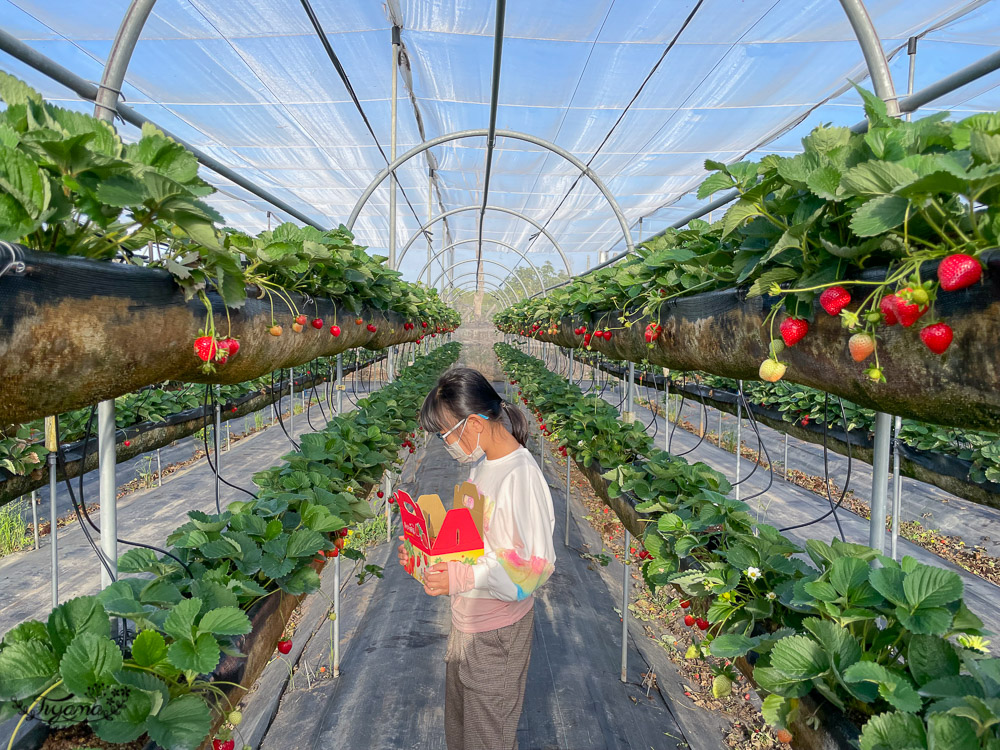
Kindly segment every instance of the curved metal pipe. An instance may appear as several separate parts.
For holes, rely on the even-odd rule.
[[[504,294],[498,286],[496,286],[496,282],[490,281],[495,286],[491,289],[487,288],[487,291],[500,303],[509,307],[513,304],[508,296]],[[464,290],[454,286],[449,286],[446,291],[449,292],[453,292],[447,297],[447,301],[450,305],[453,302],[457,292],[464,291],[473,291],[471,290]]]
[[[888,62],[877,33],[863,0],[839,0],[850,22],[863,53],[876,95],[886,102],[887,111],[890,116],[899,117],[900,110]]]
[[[502,301],[508,306],[512,306],[515,300],[513,300],[501,291],[500,287],[498,285],[495,291],[499,294],[502,294]],[[462,279],[473,280],[476,275],[475,271],[458,276],[457,279]],[[495,279],[494,283],[501,280],[497,277],[495,275],[484,272],[484,278]],[[466,290],[459,290],[462,291],[475,291],[471,289]],[[452,289],[459,289],[455,286],[451,286]],[[453,282],[449,282],[449,284],[453,284]]]
[[[608,202],[620,225],[628,251],[635,251],[629,226],[623,212],[613,195],[593,170],[571,153],[551,142],[533,135],[507,130],[496,130],[495,136],[520,140],[544,148],[570,162],[588,178],[602,194]],[[414,157],[436,146],[456,140],[475,137],[490,137],[489,129],[473,129],[443,135],[420,144],[396,159],[378,174],[365,190],[355,206],[346,224],[348,230],[352,229],[360,212],[371,196],[388,175],[395,172],[399,167]],[[480,210],[484,207],[476,206],[476,210]],[[852,0],[841,0],[846,3]]]
[[[521,286],[525,297],[527,298],[529,293],[526,287],[521,279],[513,274],[510,268],[500,262],[490,259],[482,259],[482,263],[490,263],[498,266],[512,276],[517,279]],[[472,258],[456,262],[441,272],[435,280],[433,287],[437,286],[443,276],[458,266],[469,263],[478,263],[480,260]]]
[[[519,255],[526,261],[535,273],[540,285],[541,290],[545,288],[544,282],[537,267],[531,261],[526,254],[519,251],[511,245],[498,240],[487,239],[483,241],[502,246]],[[431,257],[420,270],[417,275],[417,280],[425,272],[438,257],[454,247],[480,241],[476,238],[472,238],[452,243]]]
[[[551,242],[563,261],[568,274],[572,275],[572,269],[567,256],[553,236],[539,222],[524,214],[512,209],[496,206],[487,206],[487,210],[491,210],[512,215],[531,224]],[[455,214],[471,211],[477,211],[481,208],[477,205],[472,205],[449,210],[431,219],[420,227],[409,239],[400,252],[397,262],[401,262],[407,251],[414,241],[435,223]]]

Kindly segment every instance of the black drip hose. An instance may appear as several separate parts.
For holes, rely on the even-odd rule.
[[[214,394],[211,398],[211,409],[209,409],[209,396],[211,385],[205,385],[206,393],[205,420],[206,428],[202,430],[204,446],[207,460],[211,470],[219,479],[224,484],[248,495],[255,499],[258,499],[257,495],[241,487],[234,485],[226,480],[220,475],[211,458],[211,454],[207,442],[207,421],[210,415],[214,414],[215,406]],[[218,485],[216,488],[216,506],[218,514],[222,515]],[[218,436],[220,440],[222,436]]]
[[[278,388],[279,389],[278,396],[277,407],[276,411],[279,424],[282,430],[294,448],[298,450],[300,446],[294,440],[288,432],[284,425],[281,413],[281,401],[283,397],[283,388],[284,372],[283,368],[280,372]],[[290,408],[292,414],[294,409],[294,401],[293,398]],[[273,390],[273,370],[271,376]]]
[[[769,475],[767,485],[760,491],[743,499],[743,502],[747,502],[768,492],[773,485],[774,475],[773,467],[766,446],[759,431],[759,427],[750,407],[742,386],[739,389],[739,396],[746,411],[752,428],[758,439],[758,459],[753,469],[747,479],[754,473],[759,465],[759,459],[762,452],[768,467]]]
[[[64,479],[70,499],[79,522],[87,538],[112,581],[116,581],[117,577],[111,569],[102,552],[98,550],[88,530],[84,524],[84,520],[100,535],[100,528],[92,521],[86,508],[83,486],[83,476],[82,465],[79,484],[80,496],[79,505],[72,489],[72,485],[68,476],[64,451],[59,438],[58,422],[56,423],[57,461],[64,475]],[[178,562],[193,579],[193,576],[189,568],[181,559],[164,549],[151,545],[116,537],[116,542],[124,545],[143,548],[158,552]],[[89,442],[92,424],[96,409],[96,404],[91,410],[88,420],[83,449],[85,457]],[[56,522],[53,518],[50,523],[51,533],[56,534]]]

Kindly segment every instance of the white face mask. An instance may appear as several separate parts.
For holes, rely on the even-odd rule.
[[[464,425],[457,441],[450,444],[445,440],[445,448],[451,456],[461,463],[473,463],[478,461],[485,455],[485,451],[480,446],[480,436],[477,436],[477,443],[471,454],[466,453],[460,444],[462,435],[464,432]],[[467,422],[467,418],[462,420],[463,423]]]

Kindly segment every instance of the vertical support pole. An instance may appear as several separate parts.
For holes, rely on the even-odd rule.
[[[432,236],[428,230],[425,234],[427,242],[427,271],[426,286],[430,288],[432,281],[432,275],[431,266],[433,255],[433,249]],[[428,194],[427,205],[428,215],[427,219],[429,223],[433,218],[433,180],[434,178],[433,169],[429,169],[428,174]]]
[[[784,437],[784,451],[783,466],[784,476],[786,483],[789,479],[788,456],[788,450],[789,436],[787,432],[785,432]]]
[[[336,359],[336,412],[339,417],[343,412],[343,395],[344,391],[343,378],[343,359],[342,354],[337,354]]]
[[[669,369],[663,367],[664,381],[664,452],[669,448],[669,405],[670,389]]]
[[[625,394],[625,411],[623,415],[623,420],[627,423],[634,422],[635,415],[634,410],[634,362],[629,361],[626,387]]]
[[[341,608],[340,584],[341,578],[341,558],[339,554],[334,559],[334,609],[333,632],[333,662],[332,669],[334,677],[339,677],[340,673],[340,630]]]
[[[102,551],[112,571],[117,571],[117,517],[116,478],[115,403],[112,399],[100,402],[98,406],[99,478],[101,541]],[[106,588],[113,582],[107,571],[101,566],[101,589]]]
[[[220,462],[221,444],[221,415],[220,392],[219,386],[215,386],[215,426],[213,438],[214,448],[214,456],[216,479],[216,499],[221,498],[221,466]]]
[[[630,543],[630,535],[627,527],[624,532],[623,571],[623,592],[621,608],[622,614],[621,672],[620,677],[621,683],[627,683],[627,660],[628,638],[628,618],[629,612],[628,607],[630,596],[630,580],[628,558]]]
[[[48,454],[50,493],[50,536],[51,558],[51,573],[50,582],[52,605],[54,609],[58,605],[58,546],[57,523],[57,506],[56,502],[57,492],[56,463],[56,457],[55,452]]]
[[[391,505],[389,501],[393,491],[393,482],[391,474],[388,470],[383,477],[383,486],[386,523],[387,542],[391,542],[392,538],[392,528]],[[387,383],[394,382],[394,374],[391,366],[387,373]],[[388,360],[391,361],[392,352],[390,347]]]
[[[571,507],[571,471],[572,459],[567,449],[566,462],[566,504],[565,535],[564,542],[565,546],[569,546]],[[569,350],[569,363],[570,367],[569,382],[572,385],[573,375],[573,363],[574,351],[571,347]]]
[[[918,37],[909,37],[907,45],[907,52],[909,59],[907,90],[907,95],[912,95],[913,91],[915,74],[915,58],[917,50]],[[912,112],[906,114],[906,121],[912,121]]]
[[[231,449],[231,445],[230,424],[227,419],[226,426],[226,447],[225,449],[228,453]]]
[[[397,137],[397,102],[398,80],[398,63],[401,43],[400,34],[401,28],[393,25],[391,48],[392,55],[391,68],[390,133],[390,161],[394,161],[396,157]],[[398,182],[394,171],[390,174],[389,191],[389,229],[388,264],[390,269],[396,270],[396,230],[397,208],[397,190]]]
[[[294,438],[295,433],[294,428],[294,368],[289,368],[290,390],[290,399],[289,432],[290,437]]]
[[[37,514],[37,492],[33,490],[30,494],[29,499],[31,504],[34,545],[34,550],[39,550],[39,536]]]
[[[156,453],[157,467],[157,471],[158,487],[162,487],[162,468],[160,448],[157,448]]]
[[[740,479],[741,471],[741,437],[742,415],[742,402],[738,394],[737,399],[737,422],[735,451],[736,457],[736,475],[735,496],[738,501],[741,493]],[[742,392],[743,382],[741,379],[738,383],[738,393]]]
[[[869,537],[869,546],[876,550],[881,554],[884,548],[885,536],[887,488],[888,479],[889,449],[891,430],[891,416],[882,412],[877,412],[875,422],[874,457],[872,471],[871,507]]]
[[[718,413],[719,416],[718,421],[718,447],[723,449],[723,411],[719,408]]]
[[[891,556],[894,560],[898,560],[898,540],[901,523],[901,488],[902,478],[900,472],[900,457],[899,453],[902,418],[897,416],[894,421],[893,460],[893,495],[891,540],[890,544]]]

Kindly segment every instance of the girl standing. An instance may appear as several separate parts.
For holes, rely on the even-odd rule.
[[[529,427],[525,414],[501,398],[482,374],[470,368],[454,368],[443,375],[424,401],[420,416],[420,427],[441,437],[449,453],[462,463],[472,464],[469,481],[475,484],[484,504],[484,554],[472,565],[455,561],[433,565],[426,573],[425,591],[432,596],[451,595],[452,625],[446,656],[445,730],[448,750],[517,750],[516,732],[522,708],[533,634],[533,592],[548,580],[554,569],[554,510],[545,477],[525,445]],[[400,563],[405,565],[408,557],[402,544],[399,548]]]

